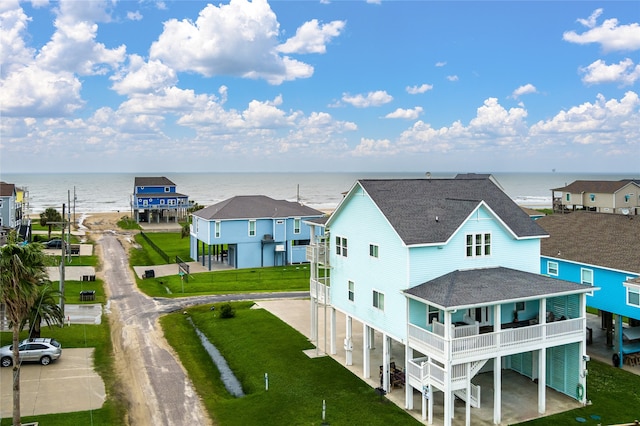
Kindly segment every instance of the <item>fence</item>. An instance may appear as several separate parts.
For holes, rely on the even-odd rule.
[[[143,232],[140,232],[140,234],[151,247],[163,258],[166,263],[171,263],[169,255],[168,255],[158,246]]]

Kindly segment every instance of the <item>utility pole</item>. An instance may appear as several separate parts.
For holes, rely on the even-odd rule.
[[[49,222],[50,224],[62,226],[61,249],[60,277],[59,288],[61,294],[60,299],[60,307],[64,318],[65,309],[64,300],[65,271],[65,262],[67,247],[67,242],[65,238],[65,230],[69,222],[65,220],[65,205],[63,202],[62,207],[62,222]]]

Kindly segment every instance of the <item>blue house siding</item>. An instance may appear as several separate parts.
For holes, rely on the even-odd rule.
[[[587,295],[586,300],[587,306],[609,312],[636,319],[640,319],[640,307],[634,307],[627,304],[627,293],[626,288],[623,284],[630,277],[636,277],[640,276],[639,274],[600,267],[601,266],[588,265],[557,258],[541,256],[540,261],[540,272],[549,276],[549,262],[554,262],[558,264],[557,275],[550,275],[564,280],[581,283],[581,269],[589,269],[593,271],[593,285],[601,289],[591,295]]]
[[[348,213],[334,218],[331,227],[331,262],[332,268],[331,287],[331,299],[334,306],[339,310],[357,317],[376,328],[384,330],[395,338],[404,342],[406,338],[406,323],[402,319],[406,318],[406,299],[400,291],[408,287],[408,250],[390,226],[385,218],[369,197],[363,196],[363,190],[359,187],[349,200]],[[348,248],[346,257],[336,254],[335,241],[336,237],[347,238]],[[373,306],[373,290],[384,293],[384,311]],[[348,300],[348,281],[353,281],[355,288],[355,302]],[[378,249],[378,258],[370,256],[370,245],[376,245]]]

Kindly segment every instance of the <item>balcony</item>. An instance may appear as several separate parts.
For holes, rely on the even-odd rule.
[[[498,331],[453,338],[447,340],[443,337],[428,330],[409,323],[409,342],[411,346],[424,353],[429,354],[439,359],[460,362],[466,362],[501,355],[505,355],[583,340],[585,336],[585,317],[521,327],[504,329]]]
[[[306,260],[309,262],[315,263],[326,266],[329,266],[329,257],[328,248],[325,244],[319,245],[316,244],[306,245]]]
[[[331,304],[330,295],[329,277],[322,277],[314,280],[313,277],[310,281],[310,296],[317,299],[319,303],[324,304]]]

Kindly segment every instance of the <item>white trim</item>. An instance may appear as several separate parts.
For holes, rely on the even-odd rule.
[[[372,304],[371,306],[381,312],[385,312],[385,293],[374,288],[373,290],[372,288]],[[378,305],[380,305],[380,297],[378,296],[382,295],[382,309],[378,306],[376,306],[376,300],[375,295],[377,294],[378,295],[377,302]]]
[[[248,236],[251,237],[255,237],[257,234],[257,222],[255,219],[252,219],[248,220]],[[252,231],[251,227],[252,223],[254,225],[253,230],[253,234],[251,233]]]
[[[625,274],[635,274],[636,272],[607,267],[599,265],[585,263],[566,259],[558,258],[552,256],[544,255],[540,255],[541,258],[552,259],[559,262],[565,262],[577,265],[610,271],[617,272]]]
[[[593,269],[585,268],[580,268],[580,284],[584,285],[588,285],[592,287],[594,286],[595,276],[594,271]],[[584,276],[582,275],[586,272],[590,272],[591,276],[591,278],[590,282],[584,280]],[[591,292],[587,293],[589,296],[593,296],[593,291],[589,291]]]
[[[559,276],[559,262],[555,261],[547,260],[547,274],[550,276],[555,276],[555,277]],[[549,265],[553,263],[554,265],[555,263],[555,274],[553,273],[551,273]]]
[[[625,295],[625,302],[627,306],[630,306],[636,308],[640,308],[640,286],[634,286],[636,285],[629,286],[625,285],[626,290]],[[638,295],[638,300],[639,298],[638,304],[634,304],[629,302],[629,293],[633,293]]]

